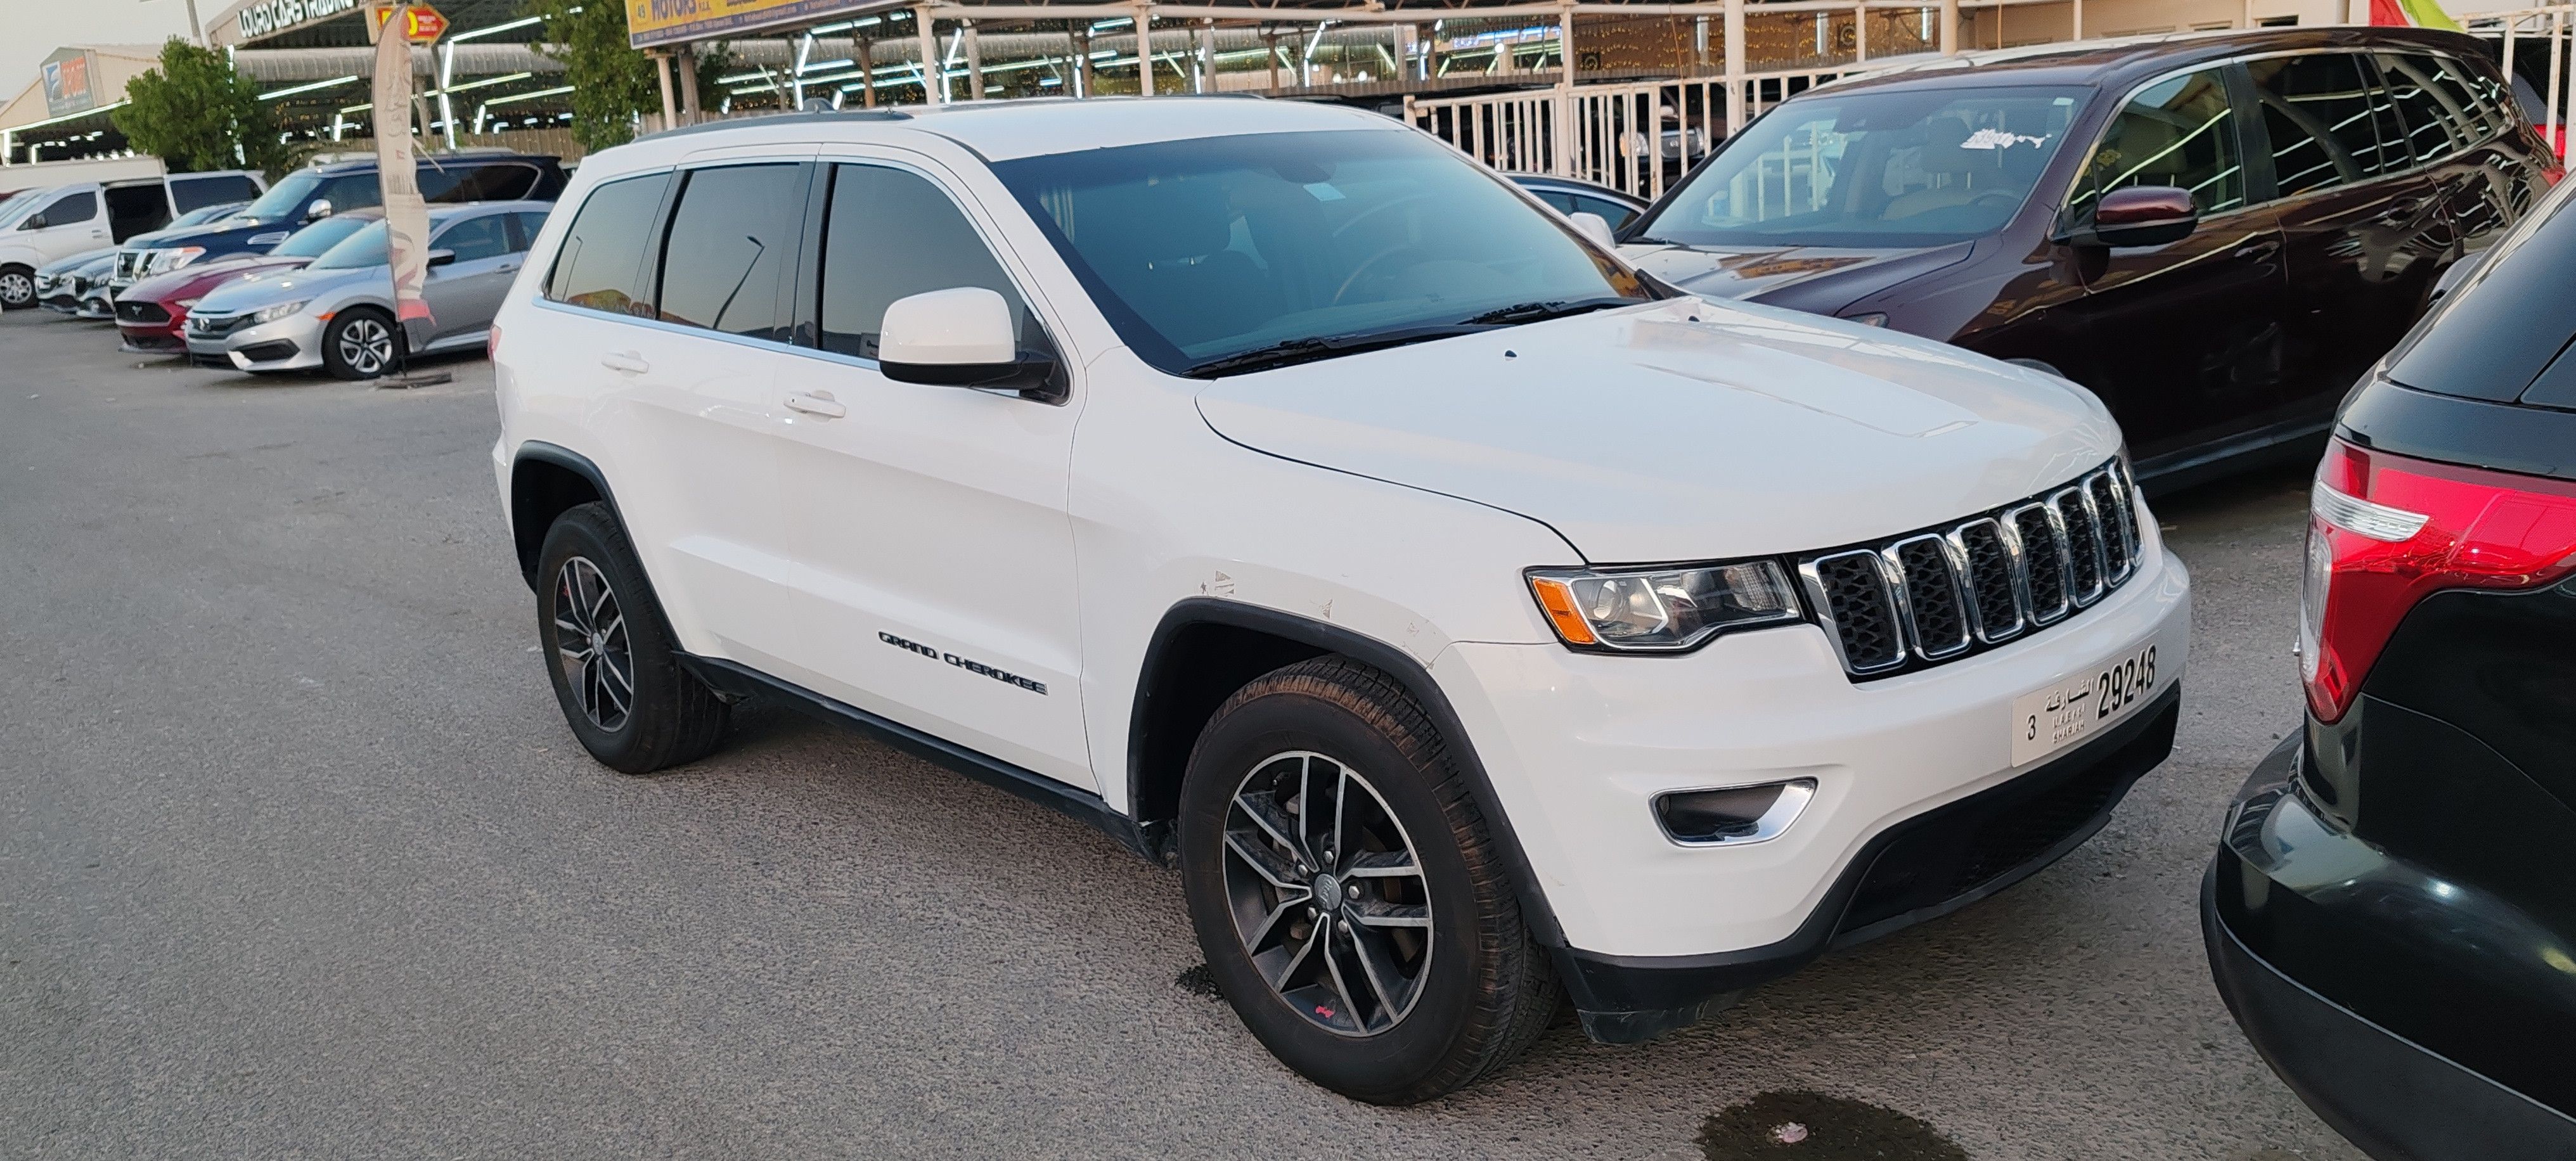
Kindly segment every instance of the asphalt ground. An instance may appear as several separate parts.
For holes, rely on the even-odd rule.
[[[2355,1157],[2247,1048],[2210,984],[2196,920],[2196,887],[2231,790],[2298,713],[2291,657],[2305,473],[2293,466],[2165,500],[2158,513],[2199,584],[2179,747],[2091,842],[2026,883],[1957,914],[1815,964],[1706,1024],[1641,1047],[1596,1047],[1564,1020],[1509,1071],[1451,1099],[1405,1110],[1361,1106],[1304,1083],[1271,1060],[1220,1001],[1185,985],[1197,957],[1176,880],[1073,821],[782,709],[752,706],[716,757],[658,778],[624,778],[590,762],[563,727],[534,649],[534,602],[513,568],[487,457],[497,427],[485,363],[452,362],[453,384],[397,392],[312,378],[258,379],[114,353],[113,331],[35,311],[0,318],[0,1157],[1810,1157],[2276,1160]]]

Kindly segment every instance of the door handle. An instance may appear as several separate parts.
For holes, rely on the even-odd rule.
[[[514,261],[510,261],[499,265],[495,268],[496,272],[505,273],[515,272],[520,267],[521,263]]]
[[[620,352],[612,351],[602,355],[599,361],[603,367],[626,374],[642,374],[649,372],[649,363],[635,352]]]
[[[2266,240],[2242,245],[2232,252],[2231,257],[2242,259],[2255,259],[2268,258],[2277,253],[2281,245],[2278,240]]]
[[[784,402],[789,409],[823,418],[838,418],[846,415],[848,409],[825,391],[817,391],[810,393],[790,394]]]

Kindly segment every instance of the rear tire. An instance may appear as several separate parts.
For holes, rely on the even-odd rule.
[[[0,265],[0,310],[24,309],[36,304],[34,272],[30,267],[18,264]]]
[[[1551,959],[1529,939],[1510,878],[1461,771],[1422,708],[1388,675],[1339,656],[1293,664],[1257,679],[1230,697],[1205,726],[1190,759],[1178,819],[1180,860],[1189,912],[1212,975],[1249,1030],[1283,1062],[1317,1083],[1359,1100],[1389,1105],[1427,1101],[1466,1086],[1517,1056],[1546,1028],[1560,995]]]
[[[323,332],[322,352],[325,369],[333,376],[345,380],[365,380],[379,377],[389,372],[398,357],[404,338],[392,317],[372,308],[347,308],[334,316]]]
[[[539,635],[551,682],[571,731],[597,761],[627,774],[646,774],[694,760],[715,749],[727,720],[727,706],[709,687],[679,665],[674,640],[621,526],[603,503],[591,502],[568,509],[549,529],[540,552]]]

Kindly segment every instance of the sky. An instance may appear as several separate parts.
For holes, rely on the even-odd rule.
[[[0,103],[4,103],[37,80],[39,64],[57,48],[73,44],[158,44],[171,35],[189,35],[187,0],[0,0]],[[229,5],[231,0],[196,0],[201,19],[210,19]]]

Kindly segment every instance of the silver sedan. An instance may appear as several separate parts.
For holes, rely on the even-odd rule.
[[[250,273],[216,288],[190,309],[185,332],[190,358],[198,364],[258,373],[323,369],[343,379],[373,379],[394,367],[402,341],[395,325],[385,227],[380,221],[355,233],[301,269]],[[422,293],[435,321],[431,337],[412,353],[434,353],[482,346],[495,313],[553,203],[521,201],[434,206],[430,213],[429,266]]]

